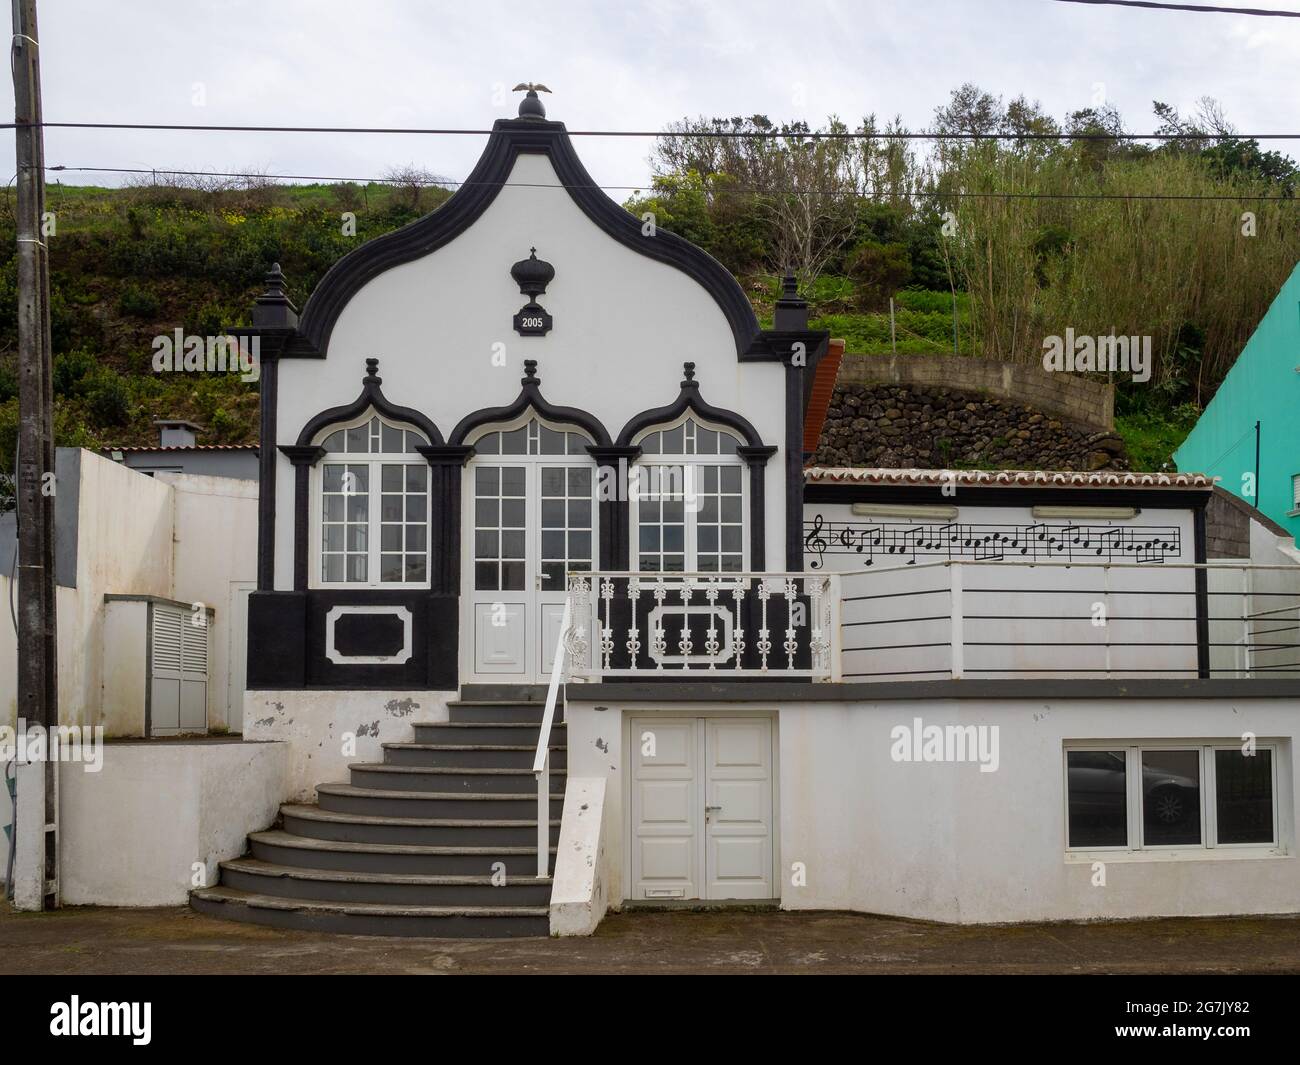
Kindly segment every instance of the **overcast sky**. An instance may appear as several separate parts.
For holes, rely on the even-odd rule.
[[[1100,82],[1133,131],[1153,130],[1153,98],[1190,110],[1201,95],[1217,97],[1240,132],[1294,132],[1300,125],[1300,20],[1086,6],[1047,0],[589,0],[481,0],[452,3],[399,0],[38,0],[46,120],[484,128],[516,111],[515,82],[538,79],[554,91],[545,100],[549,115],[576,129],[656,129],[681,116],[751,114],[821,123],[833,112],[852,124],[871,112],[922,127],[952,88],[967,80],[1008,99],[1020,93],[1040,100],[1054,117],[1091,104]],[[49,130],[46,155],[50,164],[236,170],[361,177],[381,176],[390,165],[413,162],[452,179],[465,177],[482,148],[483,138]],[[637,186],[648,181],[647,140],[601,138],[580,140],[579,150],[598,183]],[[1242,6],[1300,10],[1300,0],[1243,0]],[[66,175],[68,183],[118,183],[120,178]],[[12,85],[5,79],[5,111],[12,116]],[[1300,141],[1272,146],[1300,156]]]

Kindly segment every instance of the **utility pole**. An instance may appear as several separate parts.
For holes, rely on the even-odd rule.
[[[44,909],[57,905],[57,772],[55,737],[58,722],[54,550],[54,462],[48,252],[46,247],[44,161],[36,0],[13,0],[12,72],[15,94],[19,408],[17,508],[18,526],[18,719],[46,729],[46,758],[19,768],[19,844],[25,868],[15,870],[15,901],[21,908]]]

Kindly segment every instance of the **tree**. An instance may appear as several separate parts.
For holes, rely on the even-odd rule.
[[[425,169],[412,164],[387,168],[383,179],[400,191],[403,201],[411,208],[416,210],[420,208],[423,193],[426,188],[448,184],[448,179],[440,177]]]
[[[890,298],[900,289],[907,285],[913,276],[907,247],[900,243],[886,244],[867,242],[860,245],[849,258],[848,273],[859,285],[859,300],[861,308],[866,311],[878,311],[887,306]]]
[[[652,163],[659,176],[699,174],[711,208],[720,195],[745,196],[764,220],[769,233],[769,268],[777,272],[792,271],[804,291],[841,249],[854,224],[860,174],[858,153],[851,140],[822,134],[847,132],[846,125],[832,116],[825,130],[813,130],[802,121],[778,127],[764,115],[745,118],[683,120],[668,126],[674,136],[658,138]],[[721,136],[728,133],[746,136]]]

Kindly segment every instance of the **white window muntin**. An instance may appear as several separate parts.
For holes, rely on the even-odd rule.
[[[429,534],[432,503],[428,462],[414,449],[429,442],[416,427],[382,418],[373,409],[349,422],[334,424],[319,432],[316,444],[327,449],[313,470],[310,574],[312,588],[429,588]],[[394,561],[399,567],[400,578],[391,578]],[[336,577],[342,559],[342,580]],[[415,578],[422,562],[423,577]]]
[[[744,463],[735,450],[743,443],[731,429],[702,420],[689,411],[674,421],[646,429],[633,440],[644,448],[629,484],[634,569],[645,572],[744,572],[748,564],[748,489]],[[667,556],[680,563],[669,568],[664,564]]]
[[[549,422],[530,411],[510,422],[494,424],[482,427],[469,442],[475,447],[476,456],[507,460],[530,458],[589,458],[586,447],[594,442],[586,432],[570,424]]]
[[[1063,822],[1067,854],[1150,854],[1207,851],[1243,851],[1282,853],[1279,796],[1281,792],[1279,744],[1272,741],[1256,743],[1256,752],[1269,752],[1270,769],[1272,841],[1224,843],[1218,841],[1215,751],[1241,752],[1242,743],[1230,741],[1204,741],[1133,743],[1125,740],[1099,741],[1067,743],[1062,752]],[[1069,838],[1070,797],[1068,755],[1077,751],[1123,751],[1125,755],[1125,780],[1128,845],[1071,846]],[[1147,845],[1143,840],[1143,785],[1142,752],[1198,751],[1200,771],[1199,791],[1201,835],[1199,844]]]
[[[529,410],[514,420],[482,426],[468,441],[476,448],[471,465],[469,515],[471,586],[476,591],[525,591],[529,586],[546,591],[563,591],[564,583],[556,564],[573,571],[591,571],[598,552],[597,468],[585,448],[594,443],[586,432],[572,423],[554,423]],[[501,470],[523,467],[525,477],[506,491],[504,471],[497,474],[496,486],[480,484],[479,470]],[[542,483],[543,467],[564,470],[563,493]],[[574,482],[574,470],[589,470],[589,498],[584,498]],[[566,509],[563,523],[548,519],[546,512],[558,503]],[[555,551],[549,542],[558,534],[564,538],[564,551]],[[497,569],[495,578],[487,581],[479,566]],[[485,517],[480,512],[480,501],[496,509]],[[588,504],[585,520],[577,512],[582,501]],[[584,539],[589,550],[584,554],[576,540]]]

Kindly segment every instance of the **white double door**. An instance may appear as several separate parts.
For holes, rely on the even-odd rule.
[[[586,458],[519,458],[472,462],[467,471],[463,525],[462,620],[464,670],[473,680],[518,683],[548,682],[566,597],[565,574],[567,570],[591,570],[597,539],[593,464]]]
[[[687,718],[657,716],[632,719],[629,734],[631,875],[629,897],[635,899],[770,899],[778,897],[774,879],[773,804],[773,718],[724,716]]]

